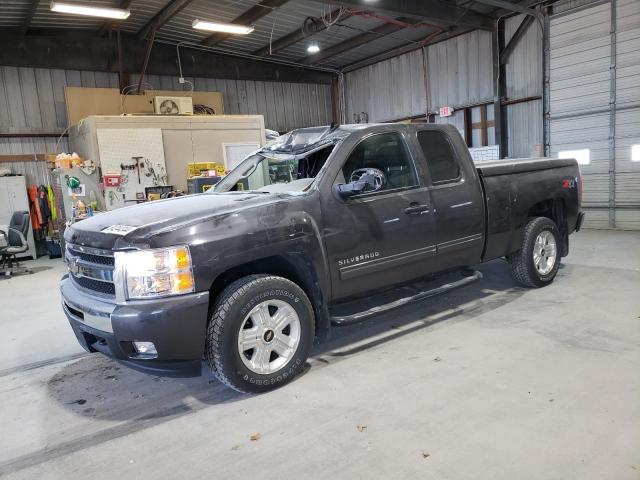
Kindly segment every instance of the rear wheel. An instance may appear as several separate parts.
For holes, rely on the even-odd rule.
[[[216,303],[207,332],[206,353],[208,363],[216,377],[225,384],[238,391],[259,393],[276,388],[288,382],[301,371],[312,347],[314,332],[314,317],[311,305],[303,290],[291,281],[281,277],[266,275],[251,275],[233,282],[222,293]]]
[[[560,265],[560,255],[561,237],[557,226],[551,219],[544,217],[530,219],[525,228],[521,249],[509,257],[509,261],[513,277],[524,286],[533,287],[541,287],[549,284],[554,280]]]

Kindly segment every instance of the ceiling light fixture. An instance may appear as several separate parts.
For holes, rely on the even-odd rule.
[[[320,51],[320,47],[316,44],[312,44],[307,47],[307,52],[312,54],[317,53]]]
[[[107,18],[123,20],[130,16],[130,12],[128,9],[124,9],[92,6],[80,4],[52,1],[50,5],[50,10],[54,12],[72,14]]]
[[[248,34],[254,31],[254,26],[249,26],[239,25],[221,22],[215,22],[203,21],[195,19],[192,24],[192,28],[202,30],[234,34]]]

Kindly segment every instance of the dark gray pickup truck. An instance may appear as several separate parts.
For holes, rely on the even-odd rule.
[[[300,372],[314,342],[327,338],[332,325],[359,321],[379,312],[478,280],[481,275],[467,268],[497,258],[506,257],[519,284],[539,288],[552,282],[569,247],[569,233],[579,230],[584,214],[580,212],[581,176],[575,159],[504,160],[475,165],[458,131],[451,126],[422,124],[378,124],[297,129],[249,156],[209,193],[147,203],[120,209],[78,222],[64,232],[69,273],[61,279],[62,307],[78,340],[87,351],[104,353],[134,368],[161,375],[199,376],[203,357],[219,380],[240,391],[261,392],[284,384]],[[390,297],[388,292],[428,276],[434,286],[409,297]],[[439,286],[437,274],[460,270],[460,277]]]

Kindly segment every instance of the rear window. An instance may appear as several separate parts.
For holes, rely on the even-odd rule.
[[[417,133],[419,143],[421,147],[427,162],[433,183],[439,183],[455,181],[460,178],[460,169],[453,149],[446,135],[438,131],[423,130]]]

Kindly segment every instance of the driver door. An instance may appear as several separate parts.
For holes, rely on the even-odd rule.
[[[365,192],[346,199],[339,196],[335,190],[330,194],[322,195],[325,244],[331,271],[333,300],[347,299],[389,287],[421,277],[433,271],[432,261],[436,253],[435,217],[431,205],[429,190],[421,183],[410,151],[401,133],[397,131],[386,131],[366,136],[351,150],[336,177],[334,184],[346,183],[359,179],[364,169],[369,173],[374,172],[381,180],[378,190]]]

